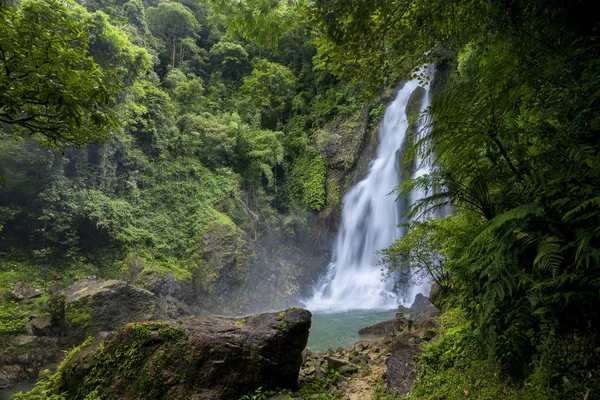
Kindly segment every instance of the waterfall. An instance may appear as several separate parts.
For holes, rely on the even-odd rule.
[[[411,287],[403,299],[392,291],[394,283],[384,280],[382,267],[377,265],[380,258],[376,251],[387,247],[402,236],[402,230],[399,226],[401,216],[405,208],[401,202],[396,202],[396,196],[389,193],[401,183],[401,174],[399,170],[398,156],[405,144],[409,125],[405,111],[411,95],[418,86],[418,81],[414,80],[404,84],[386,110],[379,132],[379,143],[375,157],[371,162],[367,176],[348,191],[342,201],[343,208],[341,225],[335,242],[332,258],[325,275],[321,277],[315,286],[312,298],[305,300],[305,306],[311,310],[341,311],[363,309],[389,309],[396,308],[400,302],[411,304],[418,292],[428,294],[429,284],[425,283],[417,287]],[[417,160],[415,176],[426,174],[431,166],[429,160]],[[422,112],[429,104],[429,85],[426,85],[421,107]],[[413,202],[423,197],[426,193],[413,193],[408,201]],[[419,135],[425,134],[422,130]]]

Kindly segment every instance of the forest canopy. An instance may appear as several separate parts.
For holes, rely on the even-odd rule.
[[[563,398],[582,398],[587,387],[600,392],[596,377],[599,370],[598,353],[568,361],[556,375],[544,370],[557,354],[566,357],[572,347],[596,349],[600,320],[600,25],[593,0],[338,0],[292,1],[266,0],[161,1],[153,0],[25,0],[0,3],[0,256],[5,260],[0,278],[33,270],[43,286],[58,272],[72,279],[92,273],[108,278],[121,276],[135,260],[149,269],[199,284],[208,291],[218,275],[202,258],[203,245],[225,225],[230,233],[228,253],[248,262],[239,249],[271,233],[317,240],[335,228],[340,216],[340,202],[364,142],[355,138],[376,127],[394,88],[413,77],[427,83],[423,68],[434,69],[431,106],[417,122],[428,134],[410,140],[403,162],[407,168],[419,159],[432,159],[431,173],[406,182],[394,192],[401,200],[416,188],[429,194],[406,214],[408,235],[381,253],[391,277],[411,266],[414,280],[434,279],[441,287],[437,303],[468,319],[451,339],[454,346],[430,357],[430,364],[453,368],[466,356],[499,364],[505,374],[518,379],[539,379]],[[444,219],[429,219],[439,209],[451,210]]]

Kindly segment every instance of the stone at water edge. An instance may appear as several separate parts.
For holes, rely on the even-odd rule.
[[[401,305],[397,309],[404,314],[405,318],[409,320],[414,321],[419,315],[424,314],[431,318],[438,316],[441,314],[440,310],[431,303],[428,298],[420,293],[418,293],[415,298],[413,304],[408,308]]]
[[[408,322],[402,315],[398,316],[398,314],[395,319],[380,322],[360,329],[358,332],[359,335],[365,335],[369,334],[374,335],[385,335],[394,334],[400,332],[408,327]]]
[[[157,398],[171,399],[190,398],[208,400],[234,399],[258,389],[295,388],[302,359],[302,351],[306,345],[311,321],[311,312],[301,309],[290,309],[279,313],[269,313],[238,319],[230,319],[214,317],[188,317],[177,321],[134,323],[125,326],[102,341],[85,346],[62,365],[59,371],[60,386],[56,388],[56,392],[78,393],[83,396],[97,389],[101,397],[126,399],[146,399],[151,394]],[[104,382],[100,388],[89,382]],[[136,354],[134,359],[127,358],[127,354]],[[118,367],[128,365],[126,370]]]
[[[33,287],[27,283],[21,281],[17,281],[14,286],[11,292],[10,292],[13,297],[17,300],[24,300],[40,297],[45,294],[43,291]]]
[[[7,365],[3,366],[0,366],[0,389],[5,389],[12,386],[16,382],[23,379],[25,373],[22,366],[18,365]]]

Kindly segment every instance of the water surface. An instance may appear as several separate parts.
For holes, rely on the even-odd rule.
[[[8,400],[13,395],[19,392],[27,392],[35,386],[36,380],[28,380],[19,383],[11,388],[5,389],[0,389],[0,400]]]
[[[358,330],[364,327],[383,321],[395,318],[397,310],[393,310],[357,310],[338,312],[313,312],[312,323],[307,348],[316,353],[320,353],[325,351],[330,348],[336,350],[338,347],[349,348],[356,340],[374,338],[373,336],[358,335]]]

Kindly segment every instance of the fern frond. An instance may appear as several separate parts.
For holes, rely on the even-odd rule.
[[[560,271],[561,264],[564,262],[564,255],[561,254],[563,246],[558,238],[550,236],[551,237],[544,237],[540,242],[538,246],[538,251],[533,263],[534,267],[542,271],[551,272],[553,277],[556,277]]]

